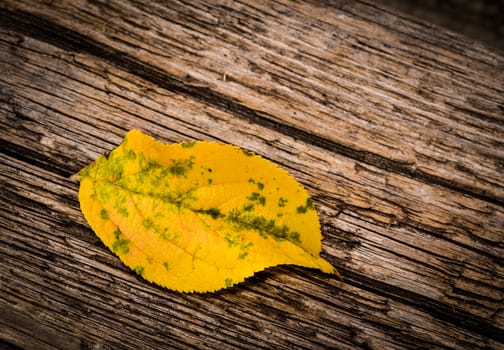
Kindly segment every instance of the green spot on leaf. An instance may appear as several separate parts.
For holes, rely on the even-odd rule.
[[[313,210],[314,208],[313,204],[313,200],[310,198],[309,197],[306,201],[305,205],[299,206],[296,209],[297,213],[301,214],[305,213],[309,210]]]
[[[180,159],[172,160],[172,164],[168,168],[169,173],[175,176],[184,177],[186,177],[188,173],[192,168],[194,160],[194,157],[191,156],[190,158],[186,159]]]
[[[152,219],[147,218],[142,221],[142,227],[145,229],[149,229],[153,227],[154,225],[154,223]]]
[[[141,276],[145,275],[144,274],[144,267],[140,265],[139,265],[134,268],[135,273],[136,273]]]
[[[200,209],[195,211],[198,213],[208,215],[212,217],[212,219],[216,219],[224,216],[218,208],[212,208],[208,209]]]
[[[179,208],[189,207],[191,202],[195,201],[197,199],[194,195],[194,190],[191,189],[186,191],[182,190],[177,190],[166,194],[160,197],[159,198],[163,201],[170,204],[174,205]]]
[[[231,287],[233,284],[232,278],[226,278],[224,282],[225,282],[225,286],[227,287]]]
[[[169,264],[166,260],[164,263],[163,261],[163,265],[167,272],[168,270],[169,272]]]
[[[266,202],[266,198],[259,193],[257,192],[253,192],[247,199],[254,202],[257,202],[264,206]]]
[[[244,243],[242,240],[242,244],[240,246],[240,253],[238,257],[238,259],[242,259],[241,260],[245,259],[248,255],[249,251],[248,253],[249,248],[253,246],[253,244],[252,242]]]
[[[249,150],[243,149],[242,150],[243,154],[247,156],[248,157],[254,156],[255,153]]]
[[[246,230],[253,230],[258,232],[261,237],[265,238],[272,237],[279,240],[291,240],[298,243],[299,239],[299,234],[292,234],[286,225],[276,225],[275,220],[266,218],[262,216],[257,216],[246,212],[242,212],[236,209],[230,210],[230,212],[226,219],[226,220],[234,225],[237,231]]]
[[[244,238],[240,235],[232,235],[228,233],[227,233],[224,238],[227,242],[229,247],[233,247],[238,246],[243,239]]]
[[[187,148],[192,148],[196,143],[196,141],[188,141],[184,142],[182,142],[179,144],[183,147],[181,148],[189,149]]]
[[[118,207],[117,210],[120,215],[124,217],[128,217],[129,213],[126,207]]]
[[[109,219],[109,215],[107,210],[105,209],[101,209],[100,214],[100,218],[104,220],[108,220]]]
[[[307,209],[305,206],[300,206],[296,208],[297,213],[302,214],[302,213],[306,213]]]
[[[287,205],[288,200],[282,197],[280,197],[278,201],[278,206],[281,207],[285,207],[286,203]]]
[[[252,204],[247,204],[249,205],[245,205],[243,208],[244,211],[253,211],[254,209],[254,205]]]
[[[111,249],[114,253],[122,255],[128,254],[130,250],[129,246],[130,240],[126,239],[122,237],[122,232],[118,229],[114,231],[115,240],[112,244],[112,245]]]
[[[107,169],[109,174],[108,178],[112,181],[114,181],[121,177],[123,173],[125,164],[123,157],[119,155],[117,155],[116,151],[112,151],[108,159],[108,165]]]
[[[136,153],[132,150],[128,150],[126,151],[124,156],[126,160],[131,161],[136,159]]]
[[[298,244],[301,244],[300,235],[298,232],[293,232],[291,233],[290,234],[290,240]]]
[[[238,259],[244,259],[248,256],[248,252],[249,248],[253,246],[253,243],[249,241],[246,241],[244,237],[239,234],[234,234],[234,235],[227,233],[224,238],[227,242],[228,243],[228,247],[231,248],[238,247],[239,249]]]
[[[143,172],[144,172],[147,176],[149,171],[162,168],[160,164],[154,160],[148,158],[145,154],[141,153],[139,155],[139,165]]]

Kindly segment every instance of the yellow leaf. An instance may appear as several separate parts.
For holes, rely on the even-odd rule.
[[[313,203],[306,190],[286,172],[267,160],[235,146],[203,141],[165,145],[136,130],[129,131],[120,146],[98,159],[75,176],[80,182],[79,199],[82,211],[91,227],[100,238],[123,262],[146,280],[171,289],[184,292],[206,292],[228,287],[265,268],[280,264],[294,264],[319,269],[327,273],[338,273],[329,263],[320,257],[321,241],[320,225]]]

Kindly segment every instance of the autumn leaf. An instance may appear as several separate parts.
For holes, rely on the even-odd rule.
[[[91,227],[99,237],[123,262],[146,280],[171,289],[184,292],[208,292],[231,286],[268,267],[280,264],[293,264],[319,269],[323,272],[337,274],[336,270],[326,261],[319,256],[321,249],[321,237],[319,220],[312,200],[306,190],[286,172],[271,162],[236,146],[200,141],[166,145],[139,131],[129,131],[121,144],[107,155],[103,155],[75,176],[80,182],[79,199],[82,211]]]

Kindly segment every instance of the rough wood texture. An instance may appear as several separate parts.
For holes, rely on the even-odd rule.
[[[504,58],[468,40],[361,1],[170,1],[162,4],[150,1],[27,1],[9,0],[0,2],[0,120],[1,134],[0,265],[0,340],[27,349],[93,349],[226,348],[274,349],[313,348],[364,349],[502,349],[504,340],[503,288],[504,166]],[[210,294],[178,294],[149,284],[135,275],[99,242],[82,217],[76,198],[78,186],[67,178],[102,153],[116,146],[127,130],[137,127],[166,142],[197,139],[209,139],[236,144],[265,156],[290,171],[312,193],[323,224],[323,253],[344,275],[344,282],[311,270],[288,266],[271,268],[230,289]]]

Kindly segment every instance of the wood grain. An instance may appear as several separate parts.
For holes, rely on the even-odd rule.
[[[503,345],[504,128],[503,102],[504,58],[468,40],[362,2],[331,1],[207,2],[96,1],[35,3],[28,1],[3,1],[0,10],[0,114],[1,140],[0,339],[27,349],[227,348],[452,349],[497,349]],[[260,154],[282,166],[307,187],[314,198],[324,228],[323,255],[343,272],[344,282],[311,270],[288,266],[271,268],[230,289],[210,294],[179,294],[151,285],[135,276],[99,242],[82,217],[76,197],[78,186],[67,178],[102,153],[118,145],[127,129],[138,128],[166,142],[207,139],[236,144]]]

